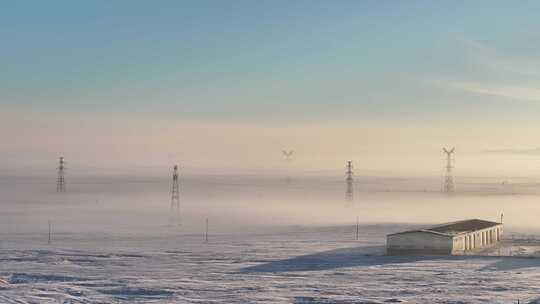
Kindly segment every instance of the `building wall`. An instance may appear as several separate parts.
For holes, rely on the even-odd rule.
[[[414,231],[387,236],[387,254],[391,255],[410,254],[462,254],[476,250],[493,246],[499,242],[502,238],[503,228],[503,224],[492,227],[458,235],[453,237],[441,235],[433,233],[420,231]]]
[[[464,234],[460,234],[453,237],[453,245],[452,254],[461,254],[467,252],[481,249],[486,248],[493,246],[499,242],[502,238],[503,227],[502,225],[499,225],[485,229],[479,230]]]
[[[418,231],[416,232],[411,232],[387,236],[387,254],[393,255],[402,254],[450,254],[452,250],[453,241],[452,237],[434,234],[434,233]]]
[[[458,235],[460,236],[455,236],[453,239],[453,248],[452,253],[459,253],[465,251],[465,236]]]

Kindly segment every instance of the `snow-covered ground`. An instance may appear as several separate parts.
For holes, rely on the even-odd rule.
[[[13,181],[3,183],[0,210],[0,303],[400,303],[518,303],[533,303],[540,300],[540,260],[531,256],[537,255],[540,247],[533,239],[540,228],[529,221],[537,207],[531,204],[535,196],[459,196],[445,199],[434,194],[356,194],[353,202],[343,201],[342,185],[310,188],[287,181],[286,192],[280,193],[257,184],[188,184],[183,188],[181,225],[170,219],[167,183],[132,180],[127,183],[108,182],[103,185],[89,182],[72,184],[66,196],[56,196],[47,183],[30,184],[31,191],[21,194],[22,186]],[[413,228],[432,222],[489,215],[495,218],[503,207],[507,221],[505,245],[478,256],[436,257],[392,257],[384,255],[385,234]],[[209,241],[204,240],[204,222],[209,217]],[[48,244],[47,223],[52,222],[52,243]],[[360,221],[359,240],[355,240],[357,215]],[[517,219],[519,206],[523,216]],[[512,257],[495,256],[510,253]],[[479,212],[472,204],[480,205]]]
[[[17,249],[19,241],[37,242],[38,235],[19,235],[3,241],[3,248],[0,252],[0,303],[254,303],[390,303],[399,302],[422,303],[515,303],[518,298],[523,304],[540,297],[540,259],[517,257],[391,257],[383,255],[384,235],[388,230],[402,229],[394,225],[371,225],[360,227],[360,240],[355,240],[355,226],[309,228],[295,227],[268,228],[266,232],[211,235],[207,244],[200,235],[169,234],[164,236],[74,235],[68,233],[56,235],[52,245],[35,245]]]

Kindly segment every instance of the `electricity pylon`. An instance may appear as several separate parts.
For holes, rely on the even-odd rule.
[[[347,163],[346,170],[347,168],[346,175],[346,181],[347,185],[346,192],[346,199],[348,200],[352,200],[354,199],[353,184],[353,172],[352,161],[348,161]]]
[[[172,181],[171,200],[171,216],[176,217],[179,224],[180,218],[180,211],[179,190],[179,183],[178,176],[179,178],[178,170],[178,166],[174,164],[173,171]]]
[[[64,159],[63,157],[59,157],[59,165],[57,169],[58,170],[57,183],[57,192],[65,192],[66,190],[65,184],[64,169],[65,169],[64,164]]]
[[[448,150],[445,148],[443,148],[443,152],[445,153],[446,157],[446,168],[444,184],[444,192],[454,192],[454,181],[452,172],[453,166],[453,162],[452,164],[455,148]]]

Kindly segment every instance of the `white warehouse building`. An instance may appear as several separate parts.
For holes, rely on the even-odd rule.
[[[463,254],[471,251],[493,246],[501,240],[503,231],[503,224],[494,222],[477,219],[471,219],[438,225],[430,228],[415,230],[401,232],[387,235],[387,254],[392,255],[415,254]]]

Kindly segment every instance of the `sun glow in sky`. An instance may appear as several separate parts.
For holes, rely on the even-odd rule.
[[[457,146],[457,166],[462,174],[495,175],[540,175],[540,142],[538,137],[540,106],[540,26],[537,20],[540,3],[532,1],[456,1],[443,3],[428,1],[100,1],[85,2],[61,1],[0,2],[0,158],[2,167],[51,166],[60,154],[80,166],[168,166],[173,161],[195,167],[236,168],[282,166],[281,149],[295,149],[295,166],[316,169],[340,168],[350,158],[366,172],[420,174],[439,174],[442,167],[441,146]]]

